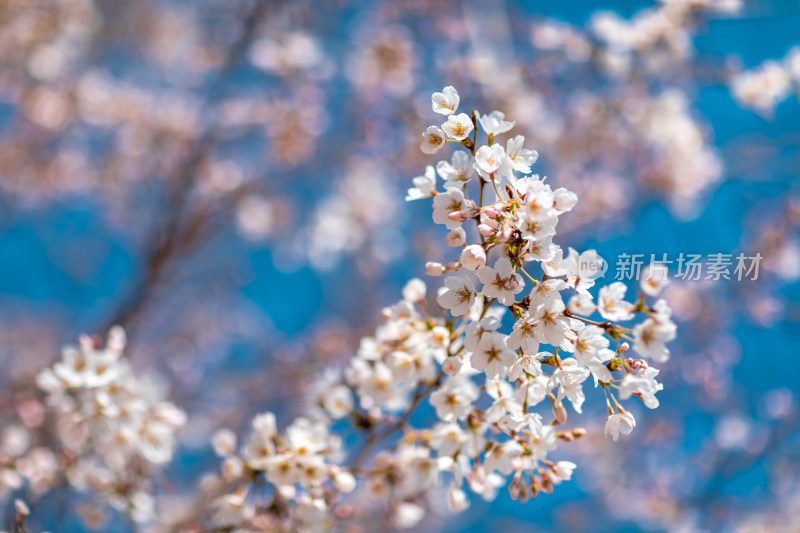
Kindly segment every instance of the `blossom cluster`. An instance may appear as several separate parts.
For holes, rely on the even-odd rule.
[[[432,198],[434,222],[447,228],[446,244],[461,250],[456,260],[426,264],[429,276],[444,276],[444,285],[429,300],[426,282],[416,278],[406,284],[401,302],[383,310],[384,321],[371,336],[362,339],[358,351],[341,374],[325,372],[313,387],[307,416],[294,421],[280,437],[272,413],[256,417],[249,443],[237,454],[234,434],[226,430],[216,435],[214,446],[226,459],[216,484],[233,483],[235,488],[216,499],[215,526],[257,531],[264,525],[317,531],[370,511],[364,501],[378,502],[393,526],[403,528],[418,525],[435,495],[446,487],[448,507],[455,513],[469,507],[469,492],[491,500],[504,485],[514,499],[527,500],[571,478],[575,463],[554,459],[560,442],[570,442],[586,434],[582,427],[567,428],[567,402],[580,414],[585,400],[584,385],[591,381],[604,392],[608,413],[604,431],[613,441],[635,428],[634,415],[619,403],[636,396],[649,408],[658,407],[658,370],[647,361],[666,362],[676,330],[667,301],[656,298],[667,283],[659,265],[652,265],[642,278],[636,301],[626,301],[627,286],[619,281],[601,288],[594,299],[596,251],[563,250],[553,239],[560,216],[572,210],[578,197],[564,188],[553,189],[544,179],[530,172],[539,154],[525,147],[520,135],[498,141],[516,125],[501,113],[459,112],[460,98],[453,86],[432,95],[432,109],[447,118],[423,131],[422,151],[433,155],[452,143],[460,148],[415,179],[406,199]],[[350,431],[365,432],[361,445],[347,462],[342,462],[335,429],[346,422]],[[351,491],[365,498],[343,499],[342,493]],[[426,420],[420,407],[427,403],[433,409]]]
[[[226,483],[263,478],[275,488],[272,505],[285,511],[281,520],[281,513],[257,519],[257,509],[244,486],[239,486],[237,490],[214,501],[214,519],[221,524],[259,523],[261,527],[269,526],[268,530],[290,530],[294,527],[303,530],[326,530],[332,523],[326,512],[330,501],[335,501],[337,493],[350,493],[355,487],[355,479],[349,472],[338,465],[342,457],[339,437],[330,433],[328,425],[320,419],[298,418],[286,429],[285,436],[277,432],[276,418],[272,412],[256,416],[252,423],[252,434],[240,452],[237,451],[237,437],[233,431],[224,428],[214,435],[212,443],[217,454],[225,458],[221,476],[215,481],[208,480],[206,484]]]
[[[184,412],[171,403],[162,400],[159,388],[155,383],[135,376],[123,355],[126,341],[124,331],[117,327],[110,330],[106,347],[101,347],[98,339],[82,336],[78,347],[65,347],[60,360],[37,376],[38,387],[46,393],[46,403],[53,417],[52,426],[58,437],[58,448],[49,448],[49,461],[56,459],[61,481],[79,490],[89,491],[137,521],[149,521],[154,513],[153,484],[159,468],[171,460],[175,443],[175,432],[187,422]]]
[[[48,202],[72,192],[93,197],[105,222],[128,220],[144,191],[175,192],[168,201],[148,202],[155,232],[141,236],[142,224],[118,225],[144,246],[172,242],[172,253],[155,247],[153,257],[171,270],[194,251],[215,244],[232,213],[246,238],[268,242],[281,272],[299,258],[323,269],[344,254],[359,262],[351,277],[378,276],[408,247],[397,179],[422,156],[395,135],[398,120],[417,120],[407,98],[432,80],[457,79],[489,104],[525,121],[512,129],[547,156],[549,179],[580,195],[579,207],[558,221],[559,237],[585,236],[604,220],[632,221],[641,199],[668,199],[675,213],[691,212],[722,179],[771,177],[785,157],[766,152],[764,164],[749,164],[759,139],[746,138],[747,149],[716,147],[696,96],[722,79],[731,82],[737,102],[749,107],[763,101],[762,114],[797,88],[797,53],[737,74],[729,54],[698,53],[692,42],[711,18],[743,8],[740,24],[752,32],[754,6],[734,0],[664,0],[629,16],[595,13],[584,28],[542,18],[528,21],[514,4],[476,5],[375,2],[347,16],[349,46],[330,48],[317,28],[333,11],[304,9],[302,5],[211,1],[198,10],[159,0],[136,3],[134,26],[118,32],[117,11],[94,0],[67,0],[45,4],[9,0],[0,27],[1,98],[8,109],[1,120],[9,132],[0,143],[0,187],[9,198],[9,218],[33,202]],[[193,431],[222,419],[233,428],[253,413],[240,408],[233,417],[217,403],[210,410],[195,389],[214,390],[236,405],[258,406],[304,387],[310,369],[344,360],[364,321],[334,319],[334,329],[282,344],[250,300],[218,294],[213,305],[186,306],[187,298],[205,297],[205,291],[176,292],[185,277],[156,275],[140,289],[143,312],[104,318],[97,332],[116,322],[137,323],[138,365],[147,368],[153,355],[177,370],[172,385],[188,410],[199,412]],[[774,201],[756,204],[741,218],[744,232],[754,232],[753,220],[767,223],[749,238],[752,253],[764,252],[763,283],[730,284],[733,295],[721,300],[721,285],[671,283],[666,293],[694,361],[700,353],[704,362],[681,374],[691,393],[705,395],[691,404],[715,415],[738,407],[724,402],[742,380],[731,372],[742,350],[730,330],[736,312],[745,312],[764,325],[775,324],[790,309],[778,285],[797,276],[797,199],[779,214]],[[35,494],[60,483],[61,438],[38,418],[43,415],[28,377],[63,337],[59,324],[11,305],[0,329],[4,375],[4,413],[23,420],[1,424],[2,492],[8,494],[25,484]],[[645,485],[667,473],[675,475],[674,494],[702,477],[697,469],[676,473],[675,462],[695,463],[652,446],[614,455]],[[360,403],[343,377],[331,374],[313,394],[313,409],[343,424],[352,421],[352,406]],[[243,383],[225,358],[231,339],[243,335],[250,346],[269,343],[271,373],[252,372]],[[81,260],[63,250],[71,236],[52,233],[53,263],[71,276],[81,271]],[[234,273],[214,267],[191,270],[224,275],[224,286],[234,290],[252,273],[237,266]],[[349,283],[349,302],[364,302],[376,283]],[[603,491],[611,508],[622,513],[619,499],[650,501],[638,494]],[[599,452],[608,477],[619,481],[618,462]],[[345,154],[347,171],[316,179]],[[186,223],[172,233],[169,224],[177,202]],[[82,261],[98,257],[98,248],[80,243]],[[292,170],[292,180],[272,180],[275,169]],[[399,412],[384,408],[377,415],[382,426]],[[178,506],[164,505],[158,522],[166,521]],[[51,512],[31,502],[34,520]],[[143,272],[147,272],[150,250],[142,249]],[[242,75],[259,79],[255,84],[239,84]],[[335,135],[340,123],[347,124],[348,135]],[[663,511],[662,492],[650,496]],[[469,126],[460,120],[441,133]],[[443,259],[431,271],[451,270]],[[218,254],[191,254],[205,262]],[[188,174],[184,160],[199,164]],[[404,505],[405,516],[413,516],[416,508]],[[359,425],[370,426],[375,420],[358,418]]]
[[[730,80],[731,90],[734,96],[742,105],[763,114],[771,114],[777,105],[787,98],[793,91],[800,95],[800,47],[793,47],[786,55],[782,61],[768,60],[753,68],[737,72]]]

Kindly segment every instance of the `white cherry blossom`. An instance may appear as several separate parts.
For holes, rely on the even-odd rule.
[[[423,140],[419,147],[421,151],[426,154],[432,154],[437,152],[445,146],[445,134],[439,127],[433,126],[429,126],[422,134]]]
[[[657,296],[669,284],[669,275],[667,266],[663,264],[653,263],[646,268],[641,274],[640,285],[642,292],[650,296]]]
[[[643,322],[635,326],[633,330],[634,342],[634,348],[639,354],[652,359],[657,362],[663,362],[669,359],[670,351],[666,344],[675,338],[677,329],[674,323],[668,319],[664,320],[660,320],[656,318],[648,318]]]
[[[505,120],[505,114],[499,111],[492,111],[490,114],[479,116],[479,121],[481,126],[486,133],[490,135],[498,135],[506,132],[513,128],[516,122],[510,122]]]
[[[441,178],[445,180],[444,188],[455,187],[461,187],[470,181],[475,176],[475,170],[472,163],[472,158],[470,154],[461,150],[454,152],[450,162],[443,160],[438,162],[436,166],[436,170]]]
[[[511,169],[511,161],[507,156],[502,146],[498,144],[490,146],[483,145],[476,151],[475,158],[474,168],[485,180],[497,181],[496,177],[506,175]]]
[[[506,153],[512,163],[512,167],[515,171],[527,174],[531,172],[531,166],[537,161],[539,153],[535,150],[527,149],[523,148],[524,136],[518,135],[507,141],[506,148]]]
[[[501,257],[495,263],[494,267],[485,266],[478,268],[477,273],[480,280],[484,285],[482,290],[485,295],[489,297],[495,298],[504,305],[511,305],[514,301],[514,295],[522,291],[524,287],[524,282],[520,274],[516,273],[510,261],[507,257]]]
[[[413,183],[414,187],[408,189],[406,201],[409,201],[426,198],[433,196],[436,186],[436,172],[432,166],[428,165],[423,175],[413,178]]]
[[[454,229],[460,227],[461,223],[450,218],[449,214],[462,211],[468,207],[463,193],[460,189],[454,188],[449,188],[447,192],[438,194],[434,198],[433,221],[438,224],[443,224],[449,229]]]
[[[489,378],[502,377],[505,373],[505,369],[515,362],[516,358],[516,354],[507,346],[505,335],[493,332],[482,337],[477,349],[472,355],[470,361],[474,369],[484,371]]]
[[[474,128],[471,118],[466,113],[459,113],[461,114],[449,116],[446,122],[442,124],[441,129],[451,138],[459,141],[467,138]]]
[[[627,288],[623,282],[615,282],[599,290],[598,299],[598,310],[602,317],[608,320],[617,321],[625,321],[633,318],[633,304],[624,300]]]
[[[444,282],[446,290],[438,295],[437,300],[439,305],[449,310],[455,316],[461,316],[467,313],[473,305],[475,301],[475,286],[470,275],[460,274],[445,277]]]
[[[515,322],[512,332],[509,334],[507,343],[509,347],[514,350],[520,349],[526,354],[538,353],[540,342],[545,342],[542,325],[540,321],[534,318],[521,318]]]
[[[432,108],[434,112],[448,116],[454,114],[457,110],[460,102],[460,98],[455,88],[451,86],[446,86],[442,91],[433,93],[432,98]]]
[[[636,424],[635,419],[631,413],[627,411],[623,413],[617,413],[609,415],[605,424],[605,435],[611,437],[613,441],[617,441],[620,434],[629,435],[633,430]]]

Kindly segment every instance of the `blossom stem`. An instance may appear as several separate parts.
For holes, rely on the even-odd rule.
[[[538,285],[539,283],[539,281],[532,277],[525,269],[520,266],[519,268],[522,273],[531,280],[534,284],[534,285]]]
[[[359,471],[363,465],[369,454],[374,448],[380,442],[402,428],[408,421],[424,398],[436,387],[440,384],[445,374],[443,370],[440,370],[435,380],[427,385],[418,389],[408,407],[400,419],[376,433],[372,433],[367,439],[364,445],[350,464],[350,470],[355,473]]]
[[[592,320],[573,314],[569,310],[565,310],[564,315],[569,317],[574,318],[588,324],[593,325],[604,328],[610,327],[613,324],[609,321],[601,322]]]

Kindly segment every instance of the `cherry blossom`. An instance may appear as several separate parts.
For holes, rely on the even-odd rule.
[[[489,135],[497,135],[505,133],[514,127],[515,122],[505,120],[505,114],[499,111],[494,111],[488,114],[480,116],[479,121],[482,128]]]
[[[466,113],[459,113],[461,114],[449,116],[447,121],[442,126],[442,130],[451,138],[459,141],[465,139],[470,134],[473,129],[472,119]]]
[[[570,425],[565,400],[581,418],[584,404],[592,399],[583,388],[594,385],[607,399],[606,435],[615,441],[635,428],[635,418],[618,403],[636,399],[649,408],[658,407],[658,369],[631,355],[665,362],[677,330],[666,300],[647,301],[664,287],[648,278],[636,303],[625,302],[626,286],[620,281],[601,288],[593,301],[599,255],[593,250],[562,249],[557,242],[558,221],[575,207],[578,197],[564,188],[552,189],[546,178],[531,173],[538,156],[520,134],[502,143],[494,137],[506,133],[516,124],[499,111],[456,113],[461,102],[453,86],[431,96],[433,110],[449,118],[442,127],[428,127],[421,148],[426,155],[460,144],[448,158],[426,166],[424,174],[413,178],[406,200],[432,199],[432,217],[446,244],[423,268],[433,278],[444,276],[432,305],[427,282],[414,277],[403,287],[401,300],[380,310],[381,321],[341,367],[329,367],[309,379],[299,417],[286,421],[269,411],[256,415],[242,437],[222,426],[209,440],[220,461],[218,470],[203,480],[198,529],[243,531],[258,527],[280,530],[316,531],[342,529],[354,514],[376,511],[395,529],[418,525],[438,499],[455,513],[468,508],[472,496],[493,499],[504,486],[513,498],[522,500],[555,490],[554,486],[571,479],[577,464],[558,459],[562,446],[586,435],[587,429]],[[39,374],[37,382],[58,422],[56,429],[63,447],[78,459],[64,467],[53,449],[40,457],[41,468],[14,471],[2,481],[16,490],[43,478],[55,480],[62,467],[74,489],[95,491],[137,521],[148,521],[155,513],[152,477],[172,456],[177,432],[186,422],[184,413],[135,376],[123,356],[126,337],[117,328],[111,330],[105,348],[89,336],[64,350],[59,361]],[[33,455],[27,434],[6,430],[0,448],[17,462]],[[597,311],[606,322],[591,318]],[[619,322],[637,320],[629,328]]]
[[[518,135],[507,141],[506,150],[506,154],[511,161],[512,167],[515,171],[527,174],[531,172],[531,166],[535,163],[538,158],[539,153],[535,150],[523,148],[524,136]]]
[[[484,285],[482,290],[485,295],[489,297],[498,299],[503,305],[511,305],[514,301],[514,295],[522,291],[524,284],[521,275],[516,272],[512,265],[510,260],[506,257],[502,257],[496,261],[494,267],[484,266],[478,268],[477,273],[480,280]]]
[[[653,263],[646,268],[641,274],[640,285],[642,291],[649,296],[657,296],[669,284],[669,274],[666,265],[657,263]]]
[[[432,98],[432,107],[434,112],[448,116],[453,114],[457,111],[460,101],[459,96],[455,88],[451,86],[447,86],[440,92],[433,93]]]
[[[475,286],[470,276],[460,274],[445,277],[444,284],[447,290],[439,294],[437,301],[441,306],[449,310],[455,316],[459,316],[463,315],[469,311],[475,302]]]
[[[445,180],[444,188],[456,187],[460,187],[469,182],[475,174],[475,170],[472,165],[472,157],[466,152],[459,150],[454,152],[450,162],[444,160],[439,162],[436,166],[436,170],[441,178]]]
[[[620,434],[627,435],[632,432],[636,425],[635,419],[630,412],[626,411],[627,412],[611,414],[607,419],[605,425],[605,434],[610,437],[613,441],[617,441]]]
[[[602,288],[599,293],[598,298],[598,311],[606,320],[628,320],[633,318],[632,310],[634,305],[624,300],[627,288],[623,282],[615,282],[610,285]]]
[[[427,166],[424,175],[413,178],[413,187],[409,189],[406,198],[407,201],[427,198],[432,196],[436,186],[436,173],[433,167],[431,165]]]
[[[430,154],[436,153],[444,147],[445,143],[445,133],[439,128],[435,126],[430,126],[422,133],[423,139],[422,143],[420,144],[420,148],[423,153]]]
[[[486,265],[486,254],[482,246],[476,244],[465,246],[462,251],[459,260],[463,267],[472,271],[476,271],[480,268]]]

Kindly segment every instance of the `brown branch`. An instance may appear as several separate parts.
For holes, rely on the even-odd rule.
[[[219,117],[210,120],[205,132],[196,140],[183,164],[173,177],[167,181],[168,185],[167,197],[162,206],[164,216],[162,221],[156,224],[145,240],[146,243],[156,243],[145,254],[144,272],[127,297],[96,331],[103,331],[114,325],[128,326],[136,320],[151,293],[162,281],[170,265],[179,257],[194,248],[204,233],[196,230],[207,226],[201,219],[206,215],[203,211],[188,212],[190,205],[190,198],[197,172],[217,142],[219,135]],[[219,107],[214,104],[223,92],[232,74],[254,38],[260,22],[266,13],[268,2],[256,2],[244,19],[243,28],[239,37],[230,47],[223,65],[210,89],[207,106],[208,110],[215,110]]]
[[[440,370],[437,378],[426,386],[420,387],[414,396],[409,406],[400,419],[388,426],[384,428],[379,432],[370,434],[364,445],[354,458],[350,465],[350,471],[356,472],[361,469],[362,465],[376,445],[403,427],[414,413],[421,402],[434,388],[440,384],[444,375],[444,371]]]

